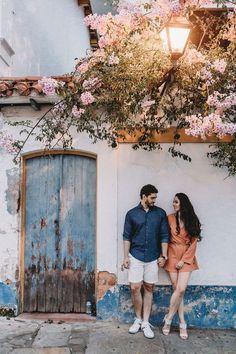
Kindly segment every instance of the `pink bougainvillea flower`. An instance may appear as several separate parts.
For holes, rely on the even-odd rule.
[[[87,91],[83,93],[82,93],[80,97],[81,101],[83,105],[88,105],[94,102],[95,100],[95,99],[92,94],[88,91]]]
[[[108,57],[108,64],[111,65],[115,65],[119,64],[119,60],[120,61],[118,57],[119,56],[116,56],[114,52]]]
[[[85,113],[85,109],[79,108],[78,110],[77,106],[74,105],[72,109],[72,115],[76,118],[80,118],[82,115],[83,114]]]
[[[223,74],[226,68],[227,64],[225,60],[223,59],[218,59],[214,61],[212,65],[212,68],[217,71],[218,71],[222,74]]]
[[[59,82],[56,80],[52,78],[44,77],[40,80],[39,79],[39,83],[42,87],[43,93],[45,93],[47,95],[54,95],[56,92],[56,88],[59,86]],[[60,82],[61,85],[64,85],[64,83]]]
[[[89,78],[89,79],[84,81],[82,85],[83,89],[93,91],[100,87],[101,87],[101,80],[99,78],[95,77],[96,78]]]
[[[192,50],[189,50],[184,58],[184,62],[188,64],[189,65],[193,65],[197,63],[205,63],[205,58],[203,54],[195,49],[190,49]]]
[[[219,114],[215,113],[212,113],[206,116],[202,116],[201,114],[193,115],[185,117],[186,120],[189,124],[189,128],[185,130],[186,134],[198,137],[200,136],[202,139],[206,139],[206,135],[207,136],[215,134],[221,139],[227,134],[233,135],[232,134],[236,133],[236,124],[234,123],[224,122]]]

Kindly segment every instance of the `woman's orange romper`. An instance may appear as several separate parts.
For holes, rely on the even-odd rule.
[[[168,259],[166,263],[164,268],[169,272],[190,272],[199,268],[198,265],[195,254],[197,245],[197,238],[193,238],[191,242],[188,236],[188,234],[184,227],[180,229],[180,233],[177,235],[176,228],[176,219],[175,214],[169,214],[168,217],[168,221],[169,223],[171,236],[170,241],[168,248]],[[184,261],[184,266],[178,271],[175,266],[180,260]]]

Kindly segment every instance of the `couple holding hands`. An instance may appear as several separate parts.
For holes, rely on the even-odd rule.
[[[174,198],[173,203],[174,213],[167,216],[164,210],[155,205],[158,191],[155,186],[149,184],[142,187],[140,194],[140,204],[126,213],[123,236],[124,252],[124,258],[122,267],[128,269],[128,277],[131,289],[131,295],[136,317],[133,324],[129,329],[129,333],[134,334],[142,330],[146,338],[155,338],[149,321],[149,317],[151,312],[154,284],[158,281],[158,267],[164,268],[168,273],[172,284],[173,290],[168,311],[163,320],[162,333],[167,336],[170,332],[172,319],[177,311],[179,318],[179,333],[181,338],[186,340],[188,338],[187,327],[184,316],[184,307],[183,298],[192,271],[198,269],[197,261],[195,256],[197,244],[201,239],[201,225],[192,205],[187,195],[183,193],[177,193]],[[143,285],[143,297],[140,289]]]

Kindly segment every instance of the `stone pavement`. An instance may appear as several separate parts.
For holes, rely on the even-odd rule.
[[[155,339],[150,340],[144,337],[142,332],[131,336],[128,332],[129,325],[116,322],[87,321],[73,322],[67,322],[52,320],[40,320],[0,317],[0,354],[67,354],[71,353],[76,354],[180,354],[236,354],[236,330],[205,330],[189,329],[189,339],[185,341],[179,338],[177,329],[173,329],[168,337],[162,335],[160,328],[154,327]]]

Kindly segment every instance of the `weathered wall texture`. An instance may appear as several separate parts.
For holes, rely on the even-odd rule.
[[[84,13],[82,8],[78,6],[77,0],[10,0],[0,0],[0,37],[5,38],[15,53],[11,58],[8,65],[2,60],[0,55],[0,76],[30,76],[40,75],[44,76],[59,75],[72,72],[75,58],[79,58],[85,56],[86,50],[90,47],[88,30],[83,21],[84,17]],[[0,52],[1,54],[1,42],[0,44]]]
[[[98,273],[97,278],[97,299],[98,301],[102,299],[104,297],[108,290],[109,290],[115,286],[117,282],[117,279],[115,274],[107,272],[108,271],[102,271]]]
[[[187,289],[185,296],[185,316],[189,327],[208,328],[236,328],[235,314],[236,312],[236,287],[226,286],[196,286],[190,285]],[[125,285],[120,285],[108,291],[104,297],[99,301],[97,306],[98,314],[98,318],[104,320],[114,318],[118,318],[121,322],[125,322],[129,323],[133,321],[134,314],[131,299],[129,286]],[[171,287],[160,285],[155,288],[153,300],[152,310],[150,318],[150,322],[155,325],[162,325],[164,316],[165,315],[169,304],[171,293]],[[177,326],[178,322],[177,315],[174,318],[173,324]]]
[[[98,318],[107,319],[114,317],[124,321],[130,321],[133,315],[129,289],[127,285],[127,272],[121,272],[120,267],[122,260],[122,232],[125,213],[139,202],[139,191],[141,186],[150,182],[159,188],[158,204],[165,209],[168,213],[172,212],[172,200],[175,193],[180,191],[188,194],[202,223],[203,239],[198,245],[197,257],[199,261],[200,269],[192,274],[190,282],[191,286],[186,295],[187,309],[190,325],[208,327],[236,327],[235,317],[228,318],[230,313],[235,313],[235,296],[236,288],[235,259],[234,252],[236,244],[235,232],[236,222],[234,213],[236,201],[236,180],[232,178],[225,179],[226,171],[214,168],[206,157],[207,145],[203,144],[183,144],[183,150],[191,155],[193,162],[189,163],[170,157],[167,152],[169,144],[163,144],[163,151],[152,152],[138,151],[133,151],[129,144],[121,144],[115,149],[108,148],[105,143],[91,144],[86,135],[75,136],[74,148],[92,152],[97,154],[97,267],[98,274],[97,289],[97,310]],[[18,282],[20,226],[19,195],[20,188],[19,177],[19,168],[12,164],[11,156],[2,151],[0,156],[1,162],[0,178],[1,182],[0,187],[0,243],[0,304],[17,304],[19,297],[17,288]],[[167,275],[161,269],[159,283],[156,289],[154,300],[152,321],[158,324],[166,308],[171,291]],[[3,116],[7,119],[20,119],[39,116],[44,112],[35,113],[30,107],[3,108]],[[40,144],[30,140],[24,152],[31,152],[41,148]],[[17,129],[12,127],[11,131],[17,135]]]
[[[18,280],[19,254],[19,248],[18,244],[19,236],[19,227],[17,210],[18,206],[19,192],[19,169],[14,166],[7,155],[1,153],[0,158],[0,206],[1,204],[0,213],[0,287],[0,305],[3,304],[9,305],[14,307],[17,303],[16,294],[16,288]]]
[[[97,275],[97,317],[103,319],[117,318],[123,321],[132,321],[133,312],[127,280],[127,272],[121,272],[120,267],[122,260],[122,233],[125,213],[139,202],[139,191],[142,185],[149,183],[155,184],[159,188],[158,204],[168,212],[172,212],[172,200],[175,192],[184,192],[188,194],[193,203],[202,223],[203,239],[199,244],[197,253],[200,270],[193,273],[186,296],[188,321],[190,326],[207,327],[236,327],[235,309],[236,287],[236,264],[234,252],[236,245],[235,231],[236,179],[231,178],[225,179],[227,172],[212,167],[206,157],[207,146],[203,144],[188,144],[182,145],[183,150],[191,155],[194,161],[190,164],[181,160],[171,158],[167,152],[169,145],[163,144],[163,151],[151,152],[133,151],[130,145],[122,144],[116,149],[109,149],[105,143],[91,144],[86,135],[75,135],[74,148],[91,152],[97,154],[97,240],[96,245],[97,255],[96,259]],[[89,45],[89,35],[83,21],[83,9],[78,6],[77,0],[0,0],[0,37],[5,39],[15,54],[9,55],[7,64],[0,58],[0,76],[24,76],[37,75],[48,76],[68,73],[73,69],[73,58],[84,56]],[[20,196],[21,198],[20,168],[12,163],[12,157],[0,150],[0,307],[6,305],[17,308],[19,301],[20,234],[21,223]],[[159,282],[154,297],[152,323],[160,324],[167,307],[171,291],[167,275],[161,269]],[[1,119],[35,119],[43,114],[45,108],[36,113],[31,107],[13,107],[2,109],[0,120],[0,129],[3,124]],[[31,152],[44,147],[30,138],[24,152]],[[11,127],[12,134],[18,137],[18,129]],[[4,48],[0,45],[0,57]]]

